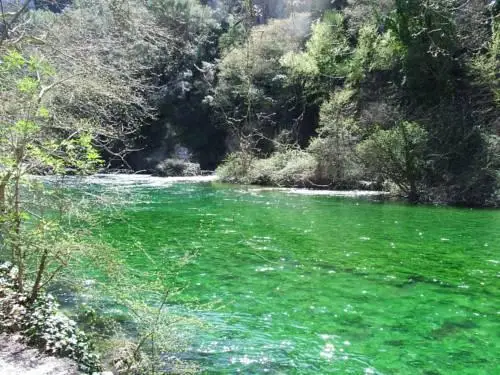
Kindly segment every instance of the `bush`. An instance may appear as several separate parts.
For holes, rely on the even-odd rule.
[[[361,134],[361,130],[356,115],[357,108],[355,104],[356,92],[357,91],[347,88],[334,92],[330,98],[320,106],[320,120],[318,130],[318,137],[312,139],[307,150],[314,156],[318,163],[316,177],[318,183],[336,188],[350,189],[359,187],[361,180],[365,179],[364,171],[358,162],[354,151]]]
[[[487,151],[487,172],[496,180],[495,187],[495,191],[492,197],[489,201],[489,205],[496,206],[500,206],[500,136],[492,135],[486,136]]]
[[[315,172],[317,168],[317,164],[313,156],[304,151],[295,149],[288,149],[283,151],[275,153],[266,159],[259,159],[253,158],[241,152],[231,154],[222,165],[217,170],[217,174],[222,181],[249,184],[280,186],[308,186],[315,177]]]
[[[201,169],[199,164],[190,162],[180,159],[166,159],[161,162],[157,164],[154,170],[154,175],[159,176],[166,177],[189,176],[194,176],[201,175]]]
[[[402,121],[393,128],[386,130],[378,129],[369,137],[357,146],[357,151],[358,155],[367,168],[372,172],[392,181],[400,188],[401,192],[407,195],[410,201],[415,201],[419,199],[419,186],[421,182],[425,160],[424,148],[428,138],[428,132],[417,123],[412,122]]]
[[[315,172],[317,168],[317,164],[313,156],[304,151],[292,149],[281,152],[277,152],[267,159],[258,160],[252,169],[252,173],[256,180],[263,180],[268,179],[272,185],[281,186],[308,186],[315,177]]]
[[[94,353],[91,345],[84,332],[77,328],[76,323],[60,312],[57,304],[51,295],[40,295],[33,303],[29,304],[27,294],[18,292],[16,288],[17,268],[7,261],[0,265],[0,314],[1,330],[22,333],[28,342],[51,354],[71,358],[79,364],[81,370],[90,373],[100,369],[98,356]]]
[[[307,150],[317,161],[318,167],[316,171],[316,182],[322,184],[327,184],[336,188],[343,188],[347,189],[354,188],[358,188],[361,180],[367,179],[366,171],[359,163],[357,158],[351,146],[340,144],[337,138],[329,136],[327,137],[318,137],[312,140]]]
[[[247,184],[251,183],[248,174],[251,169],[254,158],[251,154],[243,152],[234,152],[226,157],[223,163],[217,168],[216,173],[219,178],[224,182],[237,183]]]

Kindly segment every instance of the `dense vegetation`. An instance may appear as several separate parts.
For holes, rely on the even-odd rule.
[[[96,238],[89,246],[92,230],[103,225],[102,218],[89,214],[92,206],[111,209],[127,198],[122,194],[115,199],[105,200],[95,195],[75,192],[64,175],[88,175],[100,169],[116,165],[128,167],[127,155],[138,142],[140,127],[159,117],[158,106],[169,86],[175,83],[172,76],[183,70],[183,64],[191,64],[197,51],[189,41],[204,43],[205,28],[212,27],[213,19],[203,17],[209,9],[194,2],[160,1],[136,5],[113,1],[79,1],[65,7],[63,3],[2,0],[0,6],[0,256],[3,271],[0,277],[0,331],[19,331],[30,342],[52,353],[69,356],[79,362],[83,370],[90,373],[101,365],[101,360],[119,373],[157,373],[165,364],[160,359],[162,353],[181,350],[182,342],[167,326],[179,320],[174,314],[165,314],[165,302],[154,306],[134,300],[122,292],[120,279],[132,277],[111,249]],[[86,284],[74,274],[75,265],[83,263],[94,270],[101,268],[107,280],[101,284],[128,313],[127,321],[134,325],[134,340],[113,320],[100,316],[90,296],[75,318],[81,326],[89,330],[105,357],[99,360],[92,351],[92,347],[73,321],[62,316],[46,290],[59,282],[76,293]],[[160,274],[149,283],[137,283],[137,294],[149,299],[163,300],[174,291]],[[168,366],[188,373],[194,367],[173,359]],[[37,173],[62,177],[50,179],[50,187],[44,179],[34,178]],[[170,262],[168,276],[175,272],[176,262]]]
[[[359,1],[337,3],[337,10],[327,10],[319,17],[310,19],[310,33],[307,25],[302,38],[295,39],[289,29],[304,30],[304,14],[291,14],[287,19],[270,21],[265,25],[252,27],[243,42],[223,51],[214,98],[215,106],[224,116],[222,120],[238,142],[236,150],[219,170],[225,179],[243,182],[282,185],[325,186],[337,188],[362,187],[388,181],[411,201],[437,201],[473,205],[493,204],[498,201],[499,111],[500,34],[498,16],[498,4],[481,2],[439,1],[396,1],[381,2]]]
[[[98,1],[84,0],[69,2],[34,2],[3,1],[2,54],[8,58],[43,63],[49,70],[32,82],[32,91],[40,83],[38,104],[60,136],[85,131],[110,167],[153,172],[162,175],[199,173],[198,162],[203,170],[219,168],[219,174],[224,180],[244,183],[337,188],[391,188],[414,201],[433,201],[482,206],[498,203],[499,169],[499,92],[500,26],[498,1],[429,0],[343,1],[156,0],[148,2],[112,0]],[[2,107],[15,100],[13,92],[3,92]],[[3,107],[2,112],[17,110]]]
[[[35,174],[86,175],[103,168],[153,172],[159,175],[194,174],[218,167],[218,175],[230,182],[346,189],[357,188],[389,188],[413,201],[433,201],[476,206],[494,206],[500,203],[500,2],[479,0],[298,0],[127,0],[88,0],[60,1],[0,0],[0,255],[15,264],[12,283],[22,305],[28,309],[45,299],[44,289],[73,262],[93,257],[83,241],[82,221],[91,229],[94,219],[85,215],[93,198],[68,196],[66,184],[49,188],[30,176]],[[131,351],[134,357],[155,334],[144,332],[145,339]]]

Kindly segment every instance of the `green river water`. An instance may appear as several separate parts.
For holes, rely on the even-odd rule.
[[[129,184],[123,187],[131,198],[115,221],[111,214],[102,234],[111,244],[119,248],[128,265],[138,269],[151,267],[151,260],[177,259],[187,250],[197,250],[197,257],[180,271],[179,280],[187,285],[184,291],[171,300],[172,307],[216,302],[213,308],[190,309],[190,313],[205,323],[193,337],[188,357],[199,362],[206,374],[426,374],[500,374],[500,211],[409,205],[361,199],[295,195],[280,191],[266,191],[216,184],[174,183],[170,185]],[[134,250],[133,244],[138,243],[148,252]]]

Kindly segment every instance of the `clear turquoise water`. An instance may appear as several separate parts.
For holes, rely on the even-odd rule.
[[[111,215],[101,233],[107,241],[120,249],[129,266],[143,270],[178,259],[187,250],[196,250],[198,255],[194,261],[183,268],[176,282],[185,286],[184,292],[172,299],[172,308],[210,303],[209,307],[188,310],[207,324],[198,330],[184,358],[198,360],[207,374],[250,374],[500,374],[500,210],[476,210],[376,202],[365,200],[293,195],[282,192],[262,191],[220,185],[180,183],[164,187],[126,186],[130,201],[116,219]],[[136,250],[138,242],[147,252]]]

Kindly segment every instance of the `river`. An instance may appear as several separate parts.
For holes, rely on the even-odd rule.
[[[211,182],[198,183],[162,180],[104,179],[99,180],[101,193],[105,195],[105,186],[121,185],[129,198],[116,219],[111,214],[100,235],[119,250],[129,266],[144,270],[151,266],[151,258],[159,263],[178,258],[187,251],[197,252],[195,259],[181,269],[177,280],[185,286],[183,292],[170,300],[171,305],[205,306],[189,310],[204,323],[190,343],[190,358],[199,361],[206,374],[331,374],[495,374],[500,369],[500,211],[412,205],[379,201],[375,198],[353,198],[290,194],[286,191],[261,190],[247,187],[229,186]],[[139,242],[143,250],[133,251]]]

